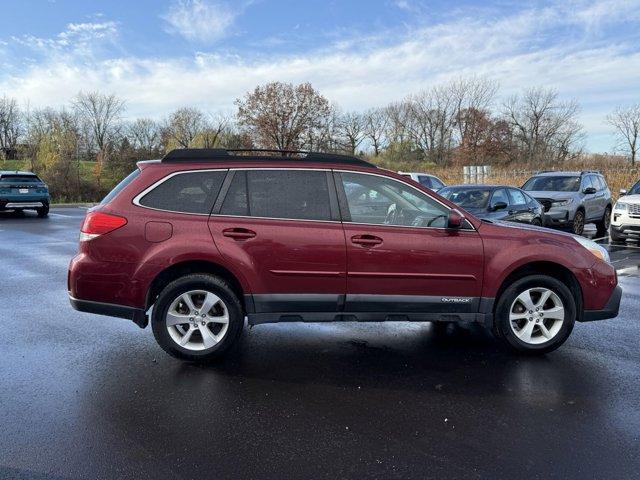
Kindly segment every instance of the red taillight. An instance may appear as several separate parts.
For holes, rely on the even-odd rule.
[[[116,215],[108,214],[99,211],[97,212],[88,212],[81,228],[81,239],[86,240],[111,232],[127,224],[127,219]]]

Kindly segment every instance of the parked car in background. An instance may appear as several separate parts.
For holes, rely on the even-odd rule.
[[[26,210],[35,210],[39,217],[47,217],[49,210],[50,198],[47,185],[36,175],[30,172],[10,171],[0,171],[0,211],[5,210],[21,211]]]
[[[616,317],[622,292],[606,249],[590,240],[545,229],[488,222],[461,213],[456,204],[403,177],[354,157],[314,153],[295,159],[287,152],[275,158],[260,152],[184,149],[171,152],[160,161],[143,162],[98,206],[88,211],[81,229],[79,252],[71,261],[67,278],[70,301],[77,310],[127,318],[144,328],[150,320],[156,340],[170,355],[189,360],[207,360],[222,356],[238,339],[247,316],[250,325],[276,322],[395,321],[478,322],[494,332],[497,339],[515,351],[541,354],[555,349],[568,338],[576,322]]]
[[[614,206],[610,230],[611,243],[622,243],[626,240],[631,240],[640,241],[640,180],[629,190],[620,190],[620,197]]]
[[[399,174],[410,178],[414,181],[431,190],[436,191],[444,187],[445,183],[440,179],[436,176],[424,173],[408,172],[398,172]]]
[[[545,208],[546,226],[560,228],[569,228],[574,234],[582,235],[586,223],[595,223],[599,235],[606,235],[610,224],[612,208],[612,195],[603,176],[598,171],[566,172],[549,171],[539,173],[531,177],[521,188],[542,204]]]
[[[544,225],[544,208],[540,203],[518,188],[502,185],[474,185],[466,184],[446,187],[436,192],[440,195],[458,205],[478,218],[489,220],[500,220],[526,223],[539,226]]]

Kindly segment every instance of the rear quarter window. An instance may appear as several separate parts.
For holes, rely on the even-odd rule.
[[[227,172],[223,171],[212,171],[180,172],[167,178],[136,201],[139,205],[155,209],[184,213],[201,214],[209,214],[222,185]]]

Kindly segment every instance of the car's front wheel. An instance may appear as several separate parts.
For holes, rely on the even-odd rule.
[[[611,219],[611,207],[607,206],[603,215],[603,218],[598,222],[596,222],[597,232],[597,236],[602,236],[606,235],[610,227]]]
[[[577,235],[582,235],[584,231],[585,221],[585,216],[583,210],[578,210],[575,215],[572,226],[572,232]]]
[[[244,317],[239,299],[226,282],[216,276],[204,274],[192,274],[177,279],[164,288],[160,294],[153,309],[152,328],[157,342],[166,352],[178,358],[194,361],[207,361],[220,357],[238,340],[244,325]]]
[[[494,332],[499,340],[511,349],[522,353],[541,354],[553,351],[565,342],[573,328],[576,315],[576,303],[571,292],[565,284],[554,278],[546,275],[530,275],[516,281],[504,291],[498,300],[495,311],[495,320]]]

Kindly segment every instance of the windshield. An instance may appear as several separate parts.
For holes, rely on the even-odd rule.
[[[457,188],[447,187],[438,192],[440,195],[449,200],[464,208],[471,209],[481,209],[486,208],[492,190],[484,188],[462,187]]]
[[[0,182],[24,183],[37,183],[42,181],[35,175],[28,175],[12,174],[7,175],[3,175],[0,178]]]
[[[542,191],[565,192],[575,192],[579,191],[581,181],[580,176],[539,176],[537,177],[533,177],[526,182],[523,188],[526,191]]]
[[[631,189],[628,193],[629,195],[640,194],[640,181],[638,181]]]

